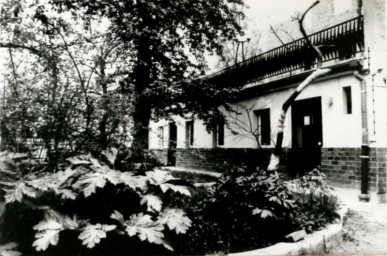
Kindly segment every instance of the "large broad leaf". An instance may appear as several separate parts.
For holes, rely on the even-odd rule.
[[[78,196],[78,194],[70,189],[66,189],[58,188],[60,189],[56,189],[55,192],[58,196],[59,194],[62,199],[68,199],[75,200]]]
[[[50,219],[42,221],[33,227],[34,230],[38,230],[39,231],[35,236],[36,240],[33,242],[33,246],[36,247],[36,251],[46,250],[50,244],[53,245],[57,245],[59,238],[59,232],[63,230],[64,229],[61,223],[57,222],[56,220]]]
[[[148,176],[150,184],[155,185],[160,185],[171,180],[178,180],[174,177],[173,177],[171,173],[167,171],[165,171],[158,169],[153,170],[155,171],[150,171],[145,174]]]
[[[85,197],[89,197],[92,193],[95,193],[97,188],[103,188],[106,184],[106,180],[103,175],[103,174],[95,172],[91,173],[88,173],[79,178],[77,182],[74,185],[75,188],[80,188],[83,193]]]
[[[146,175],[148,176],[150,184],[155,185],[160,187],[160,188],[163,192],[164,193],[170,189],[171,190],[180,193],[184,195],[190,196],[191,194],[187,187],[182,185],[175,185],[167,182],[177,180],[179,179],[174,178],[170,172],[157,169],[153,171],[147,172]]]
[[[186,216],[183,210],[174,208],[168,208],[163,211],[163,213],[158,217],[158,222],[164,225],[167,225],[170,230],[175,230],[176,234],[182,233],[186,233],[192,223],[190,219]]]
[[[5,202],[7,203],[11,203],[16,201],[21,202],[23,198],[24,194],[35,199],[37,195],[37,191],[33,188],[27,185],[25,182],[21,181],[16,181],[18,182],[9,183],[9,184],[11,188],[3,190],[6,192],[5,196]]]
[[[187,196],[191,196],[191,193],[186,186],[170,184],[171,183],[163,183],[165,184],[161,184],[160,187],[163,192],[164,193],[169,190],[171,190]]]
[[[113,184],[117,185],[120,181],[121,183],[121,177],[120,179],[121,172],[110,169],[108,166],[102,166],[97,168],[96,166],[93,171],[85,174],[81,176],[73,186],[75,188],[81,189],[85,196],[86,197],[90,196],[93,193],[95,193],[97,188],[102,188],[106,185],[106,181],[108,181]]]
[[[57,245],[57,244],[59,240],[59,234],[60,230],[44,230],[46,231],[38,232],[35,236],[35,238],[38,238],[33,242],[33,246],[37,248],[35,249],[38,251],[43,251],[47,249],[50,244],[53,245]]]
[[[87,226],[82,229],[83,230],[78,237],[81,241],[82,239],[82,244],[87,246],[88,248],[92,248],[97,244],[99,243],[102,238],[106,238],[106,232],[110,231],[115,229],[117,227],[114,225],[103,225],[99,224],[91,225],[93,224],[88,224]]]
[[[164,229],[163,225],[160,223],[152,221],[151,216],[149,215],[137,214],[139,215],[133,215],[130,219],[126,224],[126,231],[129,236],[137,236],[143,241],[147,241],[151,243],[158,244],[162,244],[164,243],[163,239],[164,235],[162,232]]]
[[[161,211],[162,206],[162,202],[160,198],[157,196],[150,194],[148,194],[143,197],[140,203],[143,205],[144,204],[148,205],[147,206],[147,210],[150,211],[157,211],[157,212]]]
[[[136,189],[145,190],[146,186],[147,177],[144,176],[134,175],[128,172],[122,172],[120,178],[122,183],[123,183],[131,188],[131,189],[136,190]]]
[[[57,221],[52,219],[48,219],[40,222],[32,228],[35,230],[41,231],[48,230],[59,230],[63,229],[63,228],[62,224]]]
[[[16,243],[7,243],[9,244],[1,245],[0,248],[0,256],[20,256],[21,254],[20,252],[16,251],[17,245]]]
[[[61,185],[67,182],[69,178],[73,177],[78,171],[79,173],[79,169],[75,169],[67,168],[66,170],[57,172],[56,174],[56,178],[58,182],[59,185]]]

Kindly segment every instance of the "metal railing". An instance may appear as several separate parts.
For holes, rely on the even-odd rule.
[[[209,76],[209,81],[212,83],[227,85],[239,85],[260,80],[282,74],[299,69],[307,70],[313,68],[317,63],[317,56],[311,47],[307,45],[306,40],[302,38],[273,49],[264,53],[257,55],[237,64],[215,73]],[[357,53],[364,51],[364,34],[363,15],[317,32],[308,36],[313,45],[320,47],[323,55],[323,62],[338,59],[346,60],[355,57]]]

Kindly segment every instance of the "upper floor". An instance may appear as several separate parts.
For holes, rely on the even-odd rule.
[[[217,84],[228,85],[242,85],[255,82],[274,77],[288,77],[303,71],[307,71],[316,67],[318,59],[313,49],[309,46],[304,38],[300,38],[291,42],[275,48],[229,67],[210,76],[210,81]],[[322,62],[327,66],[339,63],[339,62],[355,58],[362,58],[365,49],[364,38],[364,20],[363,16],[359,16],[308,35],[308,37],[312,44],[319,47],[323,56]]]

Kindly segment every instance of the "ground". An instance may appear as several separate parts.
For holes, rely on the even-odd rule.
[[[343,235],[344,241],[328,252],[331,254],[353,254],[362,255],[366,254],[379,255],[387,255],[387,204],[379,204],[376,202],[372,202],[368,203],[358,202],[356,195],[352,195],[351,199],[344,202],[348,205],[349,211],[343,229]],[[349,195],[348,191],[343,190]]]

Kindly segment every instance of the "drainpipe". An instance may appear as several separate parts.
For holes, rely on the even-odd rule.
[[[368,134],[367,110],[367,85],[365,77],[362,74],[361,76],[357,70],[354,75],[361,83],[361,109],[362,131],[362,142],[360,160],[361,158],[361,193],[359,196],[359,200],[368,202],[370,199],[368,192],[368,182],[369,164],[370,152]]]

